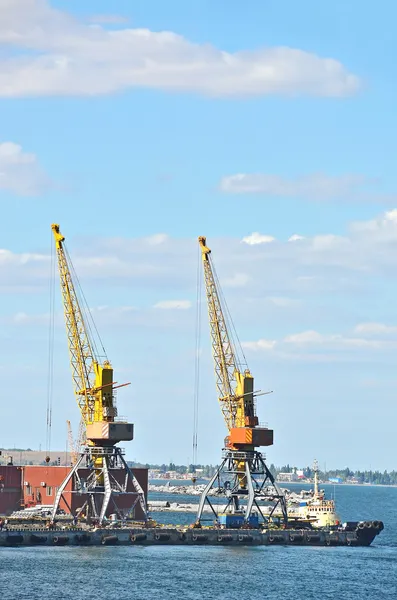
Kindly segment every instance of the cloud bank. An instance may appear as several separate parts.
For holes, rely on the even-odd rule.
[[[354,222],[349,225],[344,235],[326,234],[307,236],[293,234],[284,240],[277,239],[267,233],[256,232],[247,234],[241,238],[218,238],[207,240],[214,255],[222,283],[240,294],[276,298],[289,298],[291,292],[297,293],[314,291],[321,292],[338,289],[345,292],[356,289],[364,282],[373,276],[394,279],[397,268],[397,255],[394,250],[397,243],[397,208],[382,213],[370,220]],[[191,301],[183,295],[186,290],[195,291],[197,262],[197,239],[173,238],[163,233],[138,238],[92,238],[89,243],[78,242],[68,237],[66,241],[76,269],[82,279],[98,282],[111,281],[115,284],[126,285],[137,284],[152,288],[161,289],[162,297],[171,298],[164,301],[182,307],[184,302]],[[40,287],[46,284],[50,262],[49,254],[34,252],[16,253],[9,249],[0,249],[0,286],[12,282],[24,285],[29,283]]]
[[[259,173],[241,173],[223,177],[220,182],[219,187],[222,192],[230,194],[253,194],[265,197],[280,198],[293,198],[314,201],[327,201],[334,200],[354,202],[371,202],[388,204],[397,202],[397,194],[385,194],[380,192],[378,188],[379,182],[363,175],[357,174],[346,174],[338,176],[333,176],[322,173],[316,173],[294,178],[289,178],[273,174]]]
[[[7,192],[22,196],[37,196],[44,192],[50,185],[50,181],[43,171],[35,154],[24,152],[21,146],[12,142],[8,141],[0,143],[0,191]]]
[[[288,335],[277,340],[261,339],[253,341],[243,341],[241,346],[245,349],[254,353],[272,353],[274,358],[284,360],[302,360],[310,362],[323,362],[368,361],[375,360],[374,353],[382,357],[386,353],[395,352],[397,348],[397,327],[381,324],[377,324],[384,330],[393,331],[394,336],[386,340],[381,336],[374,335],[372,330],[366,338],[366,324],[362,324],[355,327],[353,331],[345,333],[325,334],[315,330],[308,330]]]
[[[0,60],[0,96],[7,97],[54,95],[78,95],[89,96],[114,93],[129,88],[145,87],[174,91],[193,92],[214,97],[238,97],[277,94],[285,96],[305,95],[339,97],[355,94],[360,86],[360,79],[334,58],[323,57],[298,49],[283,46],[241,51],[231,53],[208,44],[193,43],[182,36],[170,31],[153,32],[148,29],[137,29],[122,27],[111,29],[104,27],[100,22],[109,23],[109,17],[97,18],[95,24],[89,25],[68,13],[54,8],[47,0],[3,0],[0,4],[0,43],[3,47]],[[121,26],[119,17],[110,20]]]

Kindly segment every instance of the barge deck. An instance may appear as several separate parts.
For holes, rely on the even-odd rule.
[[[275,545],[306,546],[369,546],[384,527],[382,521],[348,523],[336,530],[314,529],[243,529],[196,528],[170,527],[122,527],[83,529],[76,528],[48,529],[41,527],[14,527],[0,531],[0,547],[31,546],[90,546],[113,545],[137,545],[141,546],[156,545],[230,545],[271,546]]]

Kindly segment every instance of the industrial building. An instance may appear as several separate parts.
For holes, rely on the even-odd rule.
[[[22,467],[12,466],[14,465],[6,466],[0,466],[0,515],[8,515],[12,512],[21,508],[23,498],[22,477]]]
[[[23,508],[28,508],[39,505],[52,505],[59,487],[69,471],[71,467],[61,466],[35,466],[29,465],[23,466],[5,465],[0,467],[0,515],[9,515],[14,511]],[[72,478],[63,494],[75,513],[86,501],[86,493],[71,493],[75,484]],[[131,470],[143,489],[147,500],[148,478],[148,468],[137,468]],[[116,480],[123,484],[125,477],[125,470],[116,468],[112,473]],[[118,507],[128,509],[130,502],[129,495],[119,497]],[[134,518],[139,520],[144,519],[144,515],[138,502],[134,509]],[[83,481],[85,473],[88,477],[89,469],[81,469],[80,476]],[[59,508],[69,512],[65,504],[62,500]]]

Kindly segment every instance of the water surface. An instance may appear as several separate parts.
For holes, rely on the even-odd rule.
[[[195,600],[257,600],[261,599],[300,600],[346,600],[397,599],[397,488],[349,486],[336,486],[336,500],[342,520],[373,519],[385,521],[385,529],[368,548],[334,547],[188,547],[8,548],[0,548],[0,582],[1,598],[5,600],[39,599],[86,600],[158,600],[178,599]],[[179,522],[185,518],[192,519],[195,515],[159,514],[158,519],[169,517],[170,521]],[[326,489],[328,495],[334,490],[331,486]]]

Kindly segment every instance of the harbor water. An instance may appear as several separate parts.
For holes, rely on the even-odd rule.
[[[335,486],[337,508],[343,520],[377,519],[384,521],[385,529],[374,541],[371,547],[213,547],[187,546],[139,547],[56,547],[0,548],[0,580],[1,598],[5,600],[37,600],[46,597],[61,598],[65,600],[95,600],[99,597],[109,600],[147,599],[154,600],[180,599],[193,600],[238,600],[281,599],[285,600],[336,599],[341,600],[397,598],[397,488],[361,486]],[[193,515],[174,513],[155,515],[159,520],[180,524],[192,520]],[[328,497],[334,492],[334,486],[324,486]]]

